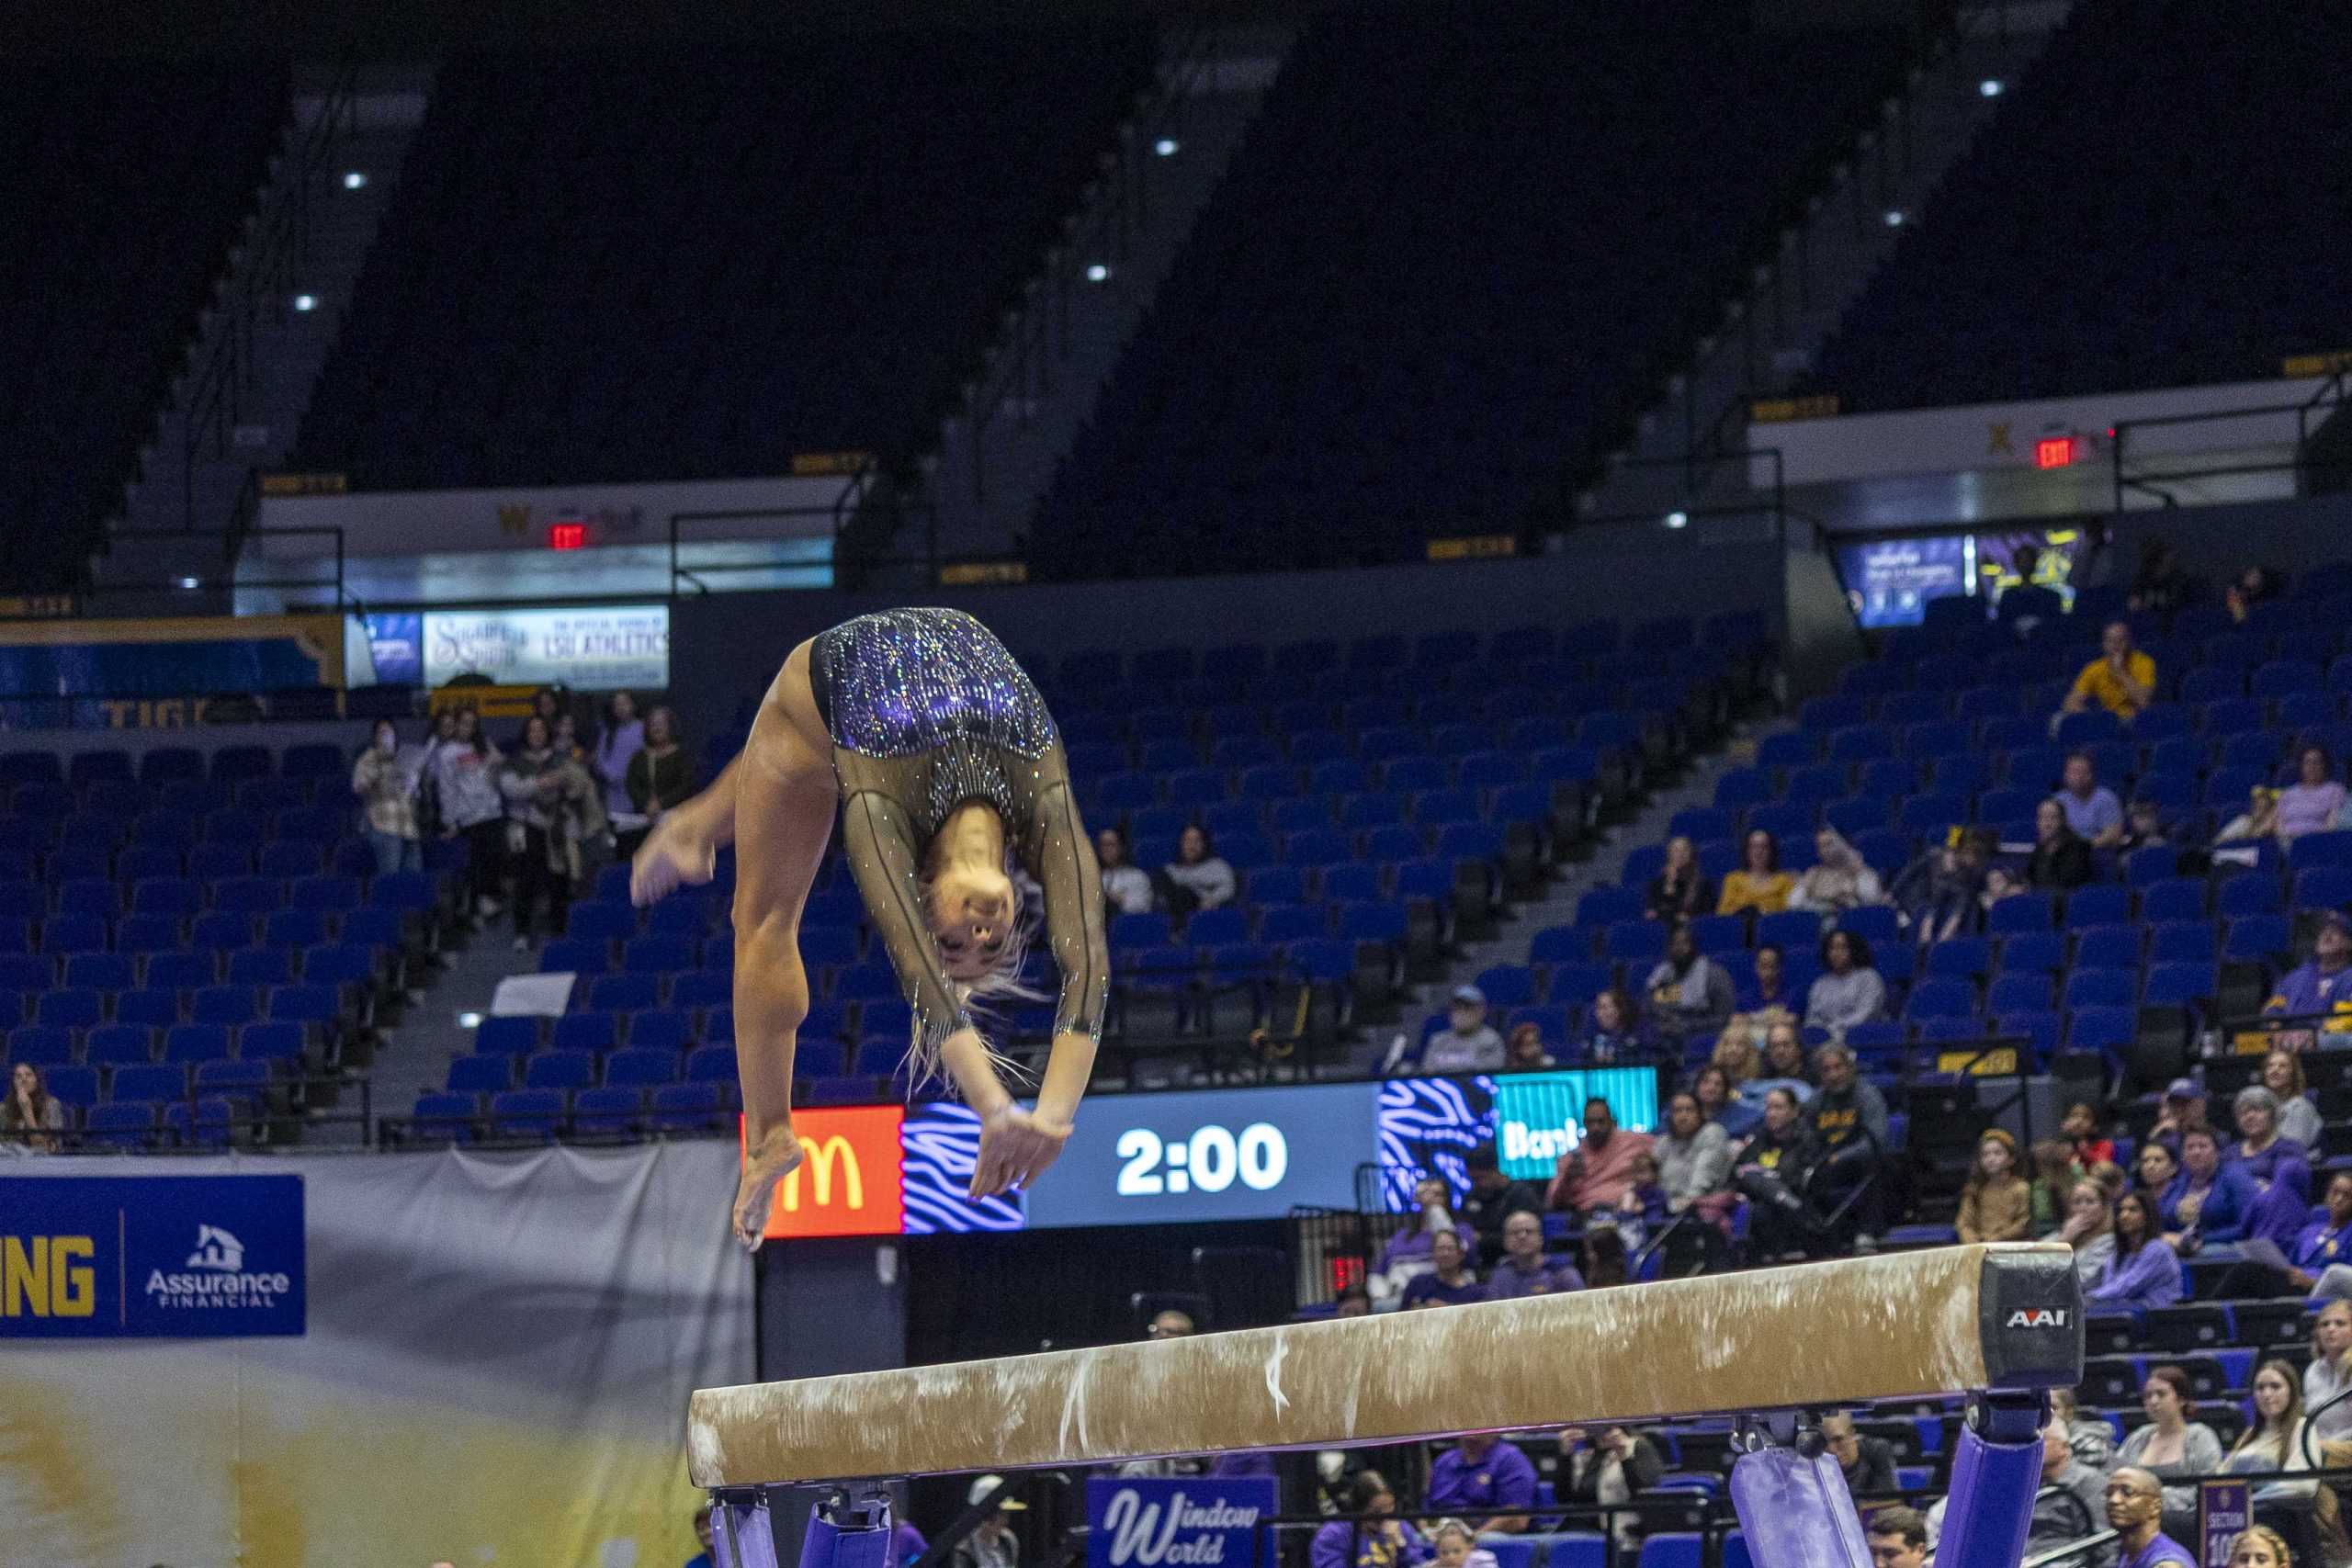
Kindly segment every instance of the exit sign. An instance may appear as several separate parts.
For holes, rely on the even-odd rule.
[[[551,523],[548,532],[548,547],[556,550],[573,550],[582,548],[585,545],[586,525],[583,521]]]
[[[2045,469],[2070,466],[2076,458],[2076,444],[2073,436],[2040,438],[2035,445],[2035,459],[2037,468]]]

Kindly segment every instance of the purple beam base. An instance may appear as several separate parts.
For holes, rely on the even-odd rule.
[[[2038,1408],[2030,1421],[2020,1422],[2012,1412],[1995,1416],[1992,1437],[1980,1435],[1974,1416],[1962,1426],[1951,1474],[1944,1529],[1934,1559],[1939,1568],[2018,1568],[2030,1526],[2033,1500],[2041,1485],[2043,1451]]]
[[[1826,1454],[1804,1458],[1793,1448],[1774,1444],[1739,1455],[1731,1472],[1730,1492],[1754,1568],[1871,1568],[1871,1560],[1849,1488],[1836,1461]]]
[[[810,1513],[799,1559],[800,1568],[883,1568],[894,1527],[887,1499],[876,1497],[854,1507],[836,1502],[821,1503]],[[715,1505],[712,1536],[717,1568],[779,1568],[771,1514],[764,1495],[751,1503],[723,1499]],[[825,1516],[841,1511],[854,1522],[846,1528]]]

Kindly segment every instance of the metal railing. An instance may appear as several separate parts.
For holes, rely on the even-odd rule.
[[[2326,377],[2307,400],[2121,421],[2111,429],[2109,449],[2114,511],[2124,512],[2132,494],[2153,497],[2163,509],[2180,507],[2181,498],[2170,487],[2205,480],[2288,476],[2297,495],[2304,494],[2311,471],[2312,441],[2352,400],[2351,372],[2340,369]],[[2265,427],[2248,439],[2250,448],[2278,446],[2290,418],[2293,429],[2290,454],[2283,460],[2196,465],[2165,468],[2133,468],[2130,453],[2134,434],[2195,428],[2215,433],[2230,422],[2254,422]],[[2224,450],[2228,447],[2207,445],[2205,451]]]
[[[702,596],[724,590],[713,586],[713,579],[792,570],[800,563],[758,560],[687,564],[684,555],[697,542],[688,536],[711,525],[787,523],[798,519],[824,519],[830,546],[828,566],[838,580],[845,550],[874,492],[890,486],[872,458],[844,478],[844,485],[830,502],[820,505],[673,512],[667,517],[669,598]],[[932,563],[935,581],[937,553],[935,518],[928,536],[924,559]],[[707,538],[700,542],[715,545],[748,542],[741,538]]]
[[[228,457],[259,374],[255,341],[265,320],[282,320],[310,260],[312,185],[332,166],[346,138],[356,130],[356,61],[345,60],[321,97],[316,116],[288,151],[269,198],[252,228],[250,261],[235,272],[219,309],[222,329],[189,386],[180,457],[184,532],[198,531],[196,472],[208,452],[214,460]],[[220,520],[224,534],[234,529],[235,513]]]
[[[238,1149],[297,1147],[305,1130],[347,1126],[358,1131],[361,1147],[374,1147],[376,1137],[370,1080],[364,1075],[326,1074],[274,1075],[265,1086],[195,1089],[160,1103],[166,1109],[148,1129],[92,1130],[74,1125],[52,1132],[35,1129],[0,1129],[0,1155],[18,1153],[15,1145],[34,1145],[36,1152],[62,1156],[205,1155]],[[351,1089],[357,1091],[357,1109],[347,1111],[322,1109]],[[230,1116],[206,1119],[201,1108],[224,1100],[232,1106]],[[187,1114],[177,1125],[169,1119],[169,1109],[185,1108]]]
[[[209,595],[240,591],[307,592],[320,595],[318,604],[290,604],[280,614],[310,611],[358,612],[365,607],[346,591],[346,544],[342,526],[321,525],[272,529],[249,535],[243,542],[231,533],[220,536],[220,558],[216,567],[205,572],[168,574],[153,578],[116,576],[102,583],[93,582],[77,595],[81,615],[103,619],[105,600],[162,594],[189,594],[200,600]],[[332,575],[241,576],[235,565],[242,543],[255,539],[302,537],[332,540],[332,553],[316,558],[326,565]],[[189,529],[118,529],[109,536],[110,542],[154,541],[184,545],[192,537]],[[167,608],[138,611],[140,615],[218,614],[208,607],[181,612]]]

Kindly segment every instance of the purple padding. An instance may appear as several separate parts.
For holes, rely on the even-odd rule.
[[[1806,1460],[1789,1448],[1774,1447],[1739,1456],[1734,1466],[1729,1485],[1749,1557],[1756,1568],[1871,1568],[1871,1561],[1852,1499],[1836,1460],[1825,1454]]]
[[[716,1507],[712,1522],[713,1555],[717,1568],[778,1568],[772,1519],[765,1500],[748,1505],[722,1504]],[[812,1522],[810,1540],[815,1540],[815,1527]]]
[[[2044,1446],[2040,1438],[2019,1443],[1991,1443],[1963,1426],[1951,1474],[1945,1527],[1934,1559],[1939,1568],[2018,1568],[2031,1522],[2032,1502],[2041,1482]]]
[[[800,1557],[800,1568],[882,1568],[893,1527],[888,1506],[876,1508],[876,1521],[873,1528],[844,1529],[811,1513]],[[771,1562],[746,1562],[735,1568],[773,1568]]]

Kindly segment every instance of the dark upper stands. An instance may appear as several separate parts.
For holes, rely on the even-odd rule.
[[[350,473],[356,487],[397,488],[764,475],[786,471],[795,450],[904,450],[937,415],[1094,167],[1094,157],[1148,77],[1150,48],[1139,28],[811,40],[791,51],[671,50],[659,56],[458,60],[443,69],[396,199],[301,432],[297,462]]]
[[[0,359],[7,366],[0,409],[0,525],[9,539],[7,583],[41,592],[73,586],[123,484],[244,213],[250,209],[287,107],[288,76],[283,63],[261,61],[196,63],[80,58],[51,63],[21,60],[0,73],[0,203],[9,240],[0,246]]]
[[[2352,108],[2352,84],[2335,65],[2352,47],[2352,13],[2322,0],[2291,0],[2263,9],[2259,25],[2194,0],[2086,0],[2030,69],[1825,349],[1814,383],[1856,412],[2275,377],[2285,355],[2333,352],[2348,344],[2340,302],[2352,283],[2352,263],[2339,241],[2341,216],[2352,207],[2352,172],[2298,128],[2338,124]]]
[[[1899,50],[1887,35],[1754,33],[1714,6],[1508,4],[1344,7],[1316,20],[1300,42],[1039,512],[1030,551],[1032,573],[1057,576],[1147,575],[1419,558],[1423,536],[1510,531],[1561,491],[1564,468],[1655,396],[1665,371],[1707,325],[1813,161],[1830,150],[1892,84]]]

